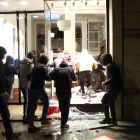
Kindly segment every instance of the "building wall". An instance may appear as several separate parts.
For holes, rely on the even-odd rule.
[[[140,108],[139,110],[140,104],[140,38],[133,37],[127,38],[124,37],[124,84],[125,88],[124,99],[124,117],[125,119],[134,120],[140,120]],[[140,29],[140,0],[124,0],[124,30],[129,29]]]
[[[109,37],[110,43],[110,52],[113,56],[113,60],[117,63],[121,71],[123,79],[124,85],[124,92],[123,97],[121,93],[119,95],[116,102],[116,107],[117,117],[118,119],[133,120],[140,120],[140,108],[139,110],[140,104],[140,53],[140,46],[139,48],[140,42],[140,38],[134,37],[130,32],[130,37],[126,38],[123,31],[127,30],[136,29],[140,29],[140,0],[110,0],[110,39]]]

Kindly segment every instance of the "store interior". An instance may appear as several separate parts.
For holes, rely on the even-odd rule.
[[[25,13],[20,13],[18,17],[16,13],[10,14],[12,13],[0,14],[0,45],[5,47],[7,51],[7,55],[11,55],[15,59],[22,60],[26,55],[26,51],[34,51],[35,55],[34,64],[36,64],[40,55],[45,54],[49,56],[49,64],[57,57],[60,52],[61,47],[64,51],[68,51],[75,65],[77,56],[80,55],[83,49],[87,49],[88,53],[96,59],[99,54],[106,52],[106,0],[84,1],[47,1],[45,6],[43,2],[39,4],[34,4],[35,8],[31,8],[31,2],[24,9],[28,11],[44,10],[45,8],[45,12],[33,12],[27,13],[27,25],[25,25]],[[83,98],[81,93],[80,88],[79,80],[72,83],[72,94],[71,105],[88,104],[101,104],[101,99],[104,94],[104,90],[101,86],[101,91],[93,96],[89,102],[87,98]],[[8,99],[8,104],[21,104],[24,102],[23,96],[19,89],[18,77],[19,76],[15,75],[14,83],[12,88],[12,92],[9,101]],[[59,105],[56,97],[54,85],[54,81],[48,82],[46,82],[45,88],[48,94],[50,101],[50,105]],[[69,30],[65,31],[60,31],[57,22],[60,20],[69,20],[71,23]],[[18,48],[17,23],[17,17],[19,22],[19,46]],[[102,82],[105,78],[104,74],[101,71],[100,76],[100,82]],[[92,88],[94,88],[95,82],[94,78],[92,78]],[[7,12],[13,9],[6,9],[7,7],[3,10]],[[19,5],[19,10],[24,10],[22,5],[22,8]],[[51,72],[52,67],[47,69]],[[22,105],[21,105],[19,110],[22,110]],[[15,1],[14,3],[18,5]],[[21,94],[21,99],[19,98]]]

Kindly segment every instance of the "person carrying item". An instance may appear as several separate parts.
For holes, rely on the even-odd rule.
[[[6,63],[4,64],[5,78],[5,83],[4,81],[5,88],[7,92],[9,95],[10,98],[13,82],[14,84],[14,75],[17,75],[18,73],[16,69],[12,64],[13,64],[13,59],[14,61],[13,56],[12,58],[9,54],[6,58]]]
[[[92,76],[93,76],[95,80],[95,84],[94,88],[93,93],[99,92],[100,86],[100,81],[99,77],[100,79],[99,75],[101,71],[101,70],[105,70],[105,69],[100,63],[99,64],[101,55],[98,55],[97,59],[97,63],[98,67],[96,69],[93,65],[92,70]]]
[[[47,119],[46,116],[48,115],[48,111],[49,103],[48,96],[44,88],[45,84],[45,80],[46,81],[51,79],[49,75],[48,76],[48,71],[46,66],[49,60],[49,58],[45,55],[41,55],[39,59],[39,63],[35,65],[33,69],[32,68],[31,79],[30,93],[31,107],[29,117],[29,123],[28,132],[34,132],[40,130],[40,127],[38,127],[34,126],[33,122],[34,116],[34,114],[37,108],[38,103],[38,99],[40,99],[44,105],[41,120],[41,125],[49,124],[51,123],[51,119]]]
[[[76,64],[76,72],[80,71],[79,72],[79,76],[80,84],[82,92],[82,96],[86,96],[86,94],[90,95],[92,87],[92,72],[91,74],[92,70],[92,69],[93,64],[96,69],[97,67],[97,63],[93,57],[89,54],[88,55],[88,51],[85,49],[83,49],[82,52],[78,58],[77,57]],[[87,84],[87,93],[85,93],[84,84],[85,86],[85,80]]]
[[[123,84],[119,68],[116,64],[117,63],[113,62],[111,54],[105,53],[101,55],[101,59],[100,60],[102,65],[106,66],[107,74],[106,81],[104,82],[102,82],[102,86],[106,86],[106,89],[105,94],[102,99],[102,103],[105,115],[105,119],[104,119],[98,123],[103,124],[107,124],[105,123],[110,124],[117,125],[116,115],[115,108],[115,104],[114,106],[117,97],[119,93],[123,90]],[[111,117],[109,114],[109,109],[110,107]]]
[[[70,103],[71,95],[71,89],[72,81],[76,81],[76,78],[74,72],[71,67],[69,67],[65,59],[64,59],[61,64],[60,64],[58,68],[53,69],[49,74],[49,75],[51,78],[51,79],[56,81],[56,93],[59,103],[59,108],[61,112],[61,129],[64,129],[70,127],[68,126],[70,125],[66,124],[68,119]]]
[[[23,94],[24,99],[23,114],[24,114],[23,117],[23,123],[28,123],[29,109],[30,111],[31,105],[29,97],[30,81],[29,76],[31,73],[32,69],[34,66],[33,62],[32,62],[34,57],[34,53],[33,52],[29,52],[26,59],[26,56],[21,62],[19,70],[19,87]],[[34,116],[35,118],[37,117],[35,116]]]
[[[21,135],[20,131],[19,133],[13,133],[13,131],[10,121],[9,117],[10,117],[9,111],[7,107],[7,102],[5,101],[9,98],[9,94],[6,91],[5,87],[4,86],[4,67],[2,59],[4,59],[6,55],[7,51],[6,53],[5,47],[4,49],[1,45],[0,47],[0,113],[2,117],[3,125],[4,123],[5,132],[6,140],[14,140],[14,139],[19,137]]]

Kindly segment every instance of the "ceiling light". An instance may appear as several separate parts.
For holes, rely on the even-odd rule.
[[[38,18],[38,16],[33,16],[33,18]]]
[[[85,7],[87,7],[87,2],[85,2]]]
[[[75,6],[75,2],[72,3],[73,7],[73,8],[77,8]]]
[[[21,1],[20,4],[23,5],[27,5],[29,4],[25,1]]]
[[[54,6],[53,3],[51,3],[51,7],[53,10]]]
[[[3,6],[9,6],[9,3],[5,2],[1,2],[0,4]]]
[[[99,5],[99,0],[97,3],[97,8]]]

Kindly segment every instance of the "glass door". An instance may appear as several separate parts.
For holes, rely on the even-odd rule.
[[[51,50],[51,12],[46,1],[44,1],[44,17],[45,33],[45,44],[44,48],[43,53],[49,57],[49,62],[52,62],[53,60],[53,50]],[[53,92],[54,94],[53,89],[53,83],[55,83],[51,81],[47,81],[45,87],[46,87],[45,89],[48,95],[48,96],[50,100],[53,96]],[[49,68],[51,67],[48,67],[48,71],[49,73],[51,69]]]

